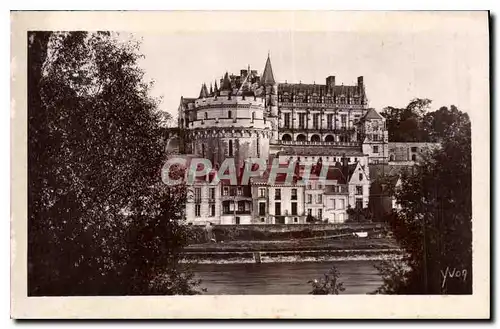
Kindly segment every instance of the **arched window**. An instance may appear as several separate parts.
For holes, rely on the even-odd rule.
[[[391,162],[395,160],[395,158],[393,154],[390,155],[390,160]]]
[[[316,134],[311,137],[311,142],[320,142],[320,138],[318,134],[317,136]]]
[[[228,150],[229,156],[233,156],[233,144],[232,140],[229,140]]]
[[[412,161],[416,161],[416,156],[414,153],[411,157]]]
[[[202,156],[204,159],[205,155],[205,144],[202,144]]]
[[[208,119],[208,114],[206,111],[204,114],[204,118],[207,119]]]
[[[327,135],[325,138],[325,142],[334,142],[334,138],[333,135]]]
[[[283,134],[282,139],[282,141],[291,141],[292,139],[290,135],[288,134]]]
[[[232,118],[232,111],[228,111],[228,118]]]
[[[300,134],[296,137],[296,141],[306,141],[306,136],[302,134]]]

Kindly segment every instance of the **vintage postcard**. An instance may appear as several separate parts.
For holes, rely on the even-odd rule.
[[[267,11],[229,12],[203,11],[183,12],[44,12],[11,12],[12,43],[12,109],[11,317],[18,319],[47,318],[188,318],[483,319],[490,318],[490,177],[489,12],[389,12]]]

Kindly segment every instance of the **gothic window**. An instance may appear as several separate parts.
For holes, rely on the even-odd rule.
[[[363,200],[361,199],[356,199],[355,206],[356,209],[362,209],[363,207]]]
[[[289,128],[290,126],[290,113],[284,113],[284,126],[285,128]]]
[[[317,204],[321,204],[323,202],[322,199],[322,194],[317,194],[317,198],[316,202]]]
[[[260,216],[264,216],[266,213],[266,204],[264,202],[260,202],[259,205],[259,214]]]
[[[232,140],[229,140],[228,147],[229,156],[233,156],[233,144]]]
[[[346,126],[347,120],[347,116],[346,114],[342,114],[341,117],[341,122],[342,128],[345,128]]]
[[[317,113],[313,114],[313,125],[314,129],[318,129],[319,127],[319,115],[320,114]]]
[[[361,195],[363,194],[362,187],[363,186],[356,186],[356,195]]]
[[[238,207],[238,212],[240,212],[241,213],[245,211],[245,205],[244,201],[240,201],[237,203]]]
[[[299,113],[299,128],[305,128],[305,125],[306,113]]]
[[[275,214],[276,216],[280,216],[281,214],[281,204],[280,202],[276,202],[275,205]]]
[[[195,188],[195,202],[201,202],[201,188]]]
[[[332,129],[333,127],[333,114],[328,114],[327,117],[327,127],[328,129]]]
[[[281,198],[281,191],[278,187],[276,190],[275,188],[275,200],[280,200]]]

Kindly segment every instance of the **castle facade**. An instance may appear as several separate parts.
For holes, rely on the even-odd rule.
[[[202,84],[198,98],[181,98],[178,110],[178,126],[182,136],[180,149],[184,153],[208,159],[217,168],[228,158],[234,159],[237,168],[242,168],[247,158],[261,158],[268,167],[263,176],[250,179],[249,183],[244,185],[220,183],[214,186],[209,179],[198,179],[188,187],[189,197],[186,206],[186,221],[196,224],[289,224],[319,221],[333,223],[343,223],[348,217],[348,209],[360,209],[368,207],[370,195],[370,165],[386,165],[391,161],[402,158],[400,146],[390,147],[384,118],[368,105],[363,77],[358,77],[354,85],[337,84],[335,76],[326,77],[325,84],[279,83],[275,79],[269,56],[261,76],[256,70],[242,69],[238,75],[225,73],[222,78],[209,86]],[[296,176],[301,176],[312,166],[312,171],[306,174],[311,178],[305,182],[296,178],[291,182],[278,179],[271,184],[266,178],[274,160],[282,164],[296,163]],[[337,183],[326,186],[319,177],[319,168],[328,167],[327,176]]]

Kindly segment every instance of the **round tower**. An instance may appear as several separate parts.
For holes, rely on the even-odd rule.
[[[196,117],[191,123],[189,128],[193,153],[210,160],[213,166],[220,165],[228,158],[233,158],[237,167],[242,166],[246,158],[268,158],[272,127],[271,123],[266,117],[265,99],[254,95],[253,91],[244,89],[249,84],[241,83],[240,88],[235,91],[235,87],[226,73],[221,84],[221,88],[210,95],[203,84],[199,99],[194,100],[194,109]]]

